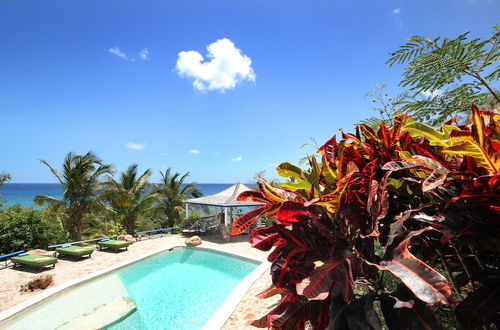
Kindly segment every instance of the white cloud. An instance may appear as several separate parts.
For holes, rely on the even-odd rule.
[[[429,90],[421,91],[420,93],[424,96],[428,98],[433,98],[438,96],[442,96],[443,95],[443,91],[439,89],[435,89],[437,90]]]
[[[230,159],[234,162],[240,161],[244,158],[241,156],[240,156]]]
[[[200,150],[198,149],[191,149],[190,148],[189,153],[194,154],[199,154],[200,152]]]
[[[182,51],[178,53],[178,59],[176,64],[176,68],[180,76],[195,79],[193,83],[194,88],[201,91],[212,90],[218,90],[222,92],[235,87],[240,83],[244,81],[254,82],[256,77],[251,65],[252,61],[248,56],[242,54],[241,50],[237,48],[231,40],[224,38],[216,41],[208,45],[206,59],[197,51]]]
[[[150,53],[148,49],[149,48],[146,48],[142,49],[139,53],[139,59],[146,61],[150,59]]]
[[[393,13],[393,14],[397,15],[400,14],[401,11],[400,8],[397,8],[392,11]]]
[[[161,156],[165,156],[164,157],[168,156],[168,153],[164,152],[165,153],[161,153]]]
[[[122,53],[118,47],[113,47],[115,48],[109,48],[108,51],[110,53],[126,60],[128,60],[128,57],[123,52]]]
[[[144,48],[138,53],[138,57],[130,57],[128,56],[117,47],[112,47],[114,48],[109,48],[108,51],[109,53],[117,56],[127,61],[134,62],[138,59],[144,61],[146,61],[150,59],[150,53],[148,49],[149,48]]]
[[[125,144],[126,147],[130,149],[137,150],[143,150],[145,148],[146,144],[147,143],[141,143],[129,142]]]

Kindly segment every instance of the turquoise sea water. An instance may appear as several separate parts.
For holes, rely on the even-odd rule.
[[[21,204],[25,207],[31,207],[35,206],[33,202],[33,197],[38,194],[42,195],[46,195],[58,198],[62,197],[62,190],[60,185],[52,183],[47,184],[41,183],[5,183],[0,189],[0,203],[5,207],[17,204]],[[233,184],[198,184],[198,186],[202,191],[204,195],[209,195],[217,193],[231,186]]]
[[[198,329],[204,325],[240,281],[258,266],[258,263],[219,253],[192,248],[177,248],[138,262],[73,289],[48,301],[41,306],[18,319],[13,323],[7,325],[6,329],[32,329],[35,323],[37,330],[55,329],[69,321],[76,319],[82,322],[79,316],[91,313],[96,307],[112,303],[118,298],[132,299],[136,305],[136,310],[123,319],[107,327],[112,330],[153,329],[181,329],[185,330]],[[83,328],[87,325],[78,323]]]

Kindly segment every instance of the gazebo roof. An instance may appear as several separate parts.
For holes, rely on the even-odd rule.
[[[264,204],[256,202],[250,201],[236,201],[239,194],[245,191],[252,190],[245,185],[241,183],[236,183],[236,184],[216,194],[202,197],[198,198],[188,199],[184,202],[191,204],[205,205],[221,207],[236,207],[259,206]]]

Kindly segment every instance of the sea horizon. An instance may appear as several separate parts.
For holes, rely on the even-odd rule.
[[[18,204],[22,205],[24,207],[29,207],[42,208],[35,205],[33,201],[34,196],[39,195],[45,195],[52,196],[56,198],[62,198],[62,189],[60,183],[17,183],[9,182],[0,187],[0,202],[1,208],[6,208]],[[215,194],[235,184],[236,183],[195,183],[197,185],[205,196]],[[252,184],[244,183],[247,186]],[[161,184],[159,183],[150,183],[153,184]]]

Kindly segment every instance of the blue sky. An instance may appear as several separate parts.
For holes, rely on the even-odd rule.
[[[84,153],[91,150],[119,171],[136,161],[142,170],[150,167],[155,173],[153,181],[158,179],[158,171],[170,167],[180,172],[190,171],[192,180],[202,183],[248,182],[258,170],[266,170],[272,178],[275,165],[283,161],[296,162],[313,148],[300,148],[312,136],[322,143],[342,127],[350,131],[356,122],[370,115],[370,101],[363,96],[377,83],[387,83],[391,92],[396,92],[402,68],[386,66],[387,55],[413,35],[453,37],[467,31],[478,37],[488,37],[492,26],[499,23],[500,0],[344,1],[273,1],[263,0],[241,1],[150,1],[80,1],[37,1],[3,0],[0,5],[0,172],[10,173],[14,182],[55,182],[49,171],[37,159],[44,159],[58,168],[69,151]],[[213,44],[214,58],[207,58],[207,47]],[[216,43],[225,38],[231,43],[224,43]]]

